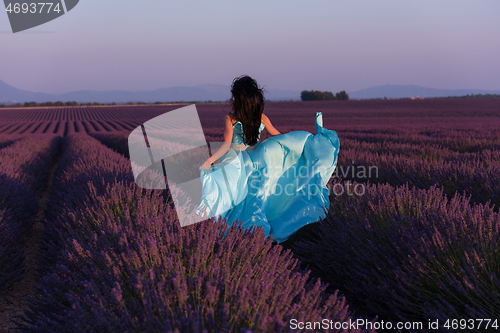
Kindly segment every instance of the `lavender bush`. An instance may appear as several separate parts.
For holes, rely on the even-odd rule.
[[[23,249],[25,234],[30,231],[38,210],[37,194],[41,192],[43,181],[46,181],[50,166],[56,156],[59,138],[52,136],[31,136],[21,138],[0,150],[0,272],[0,290],[8,288],[15,282],[21,279],[23,271],[23,264],[25,256]]]
[[[90,193],[87,183],[92,182],[100,194],[104,193],[108,184],[112,183],[116,180],[121,180],[131,183],[134,179],[129,161],[123,158],[120,154],[113,152],[102,145],[95,139],[85,134],[74,134],[64,138],[61,144],[62,155],[59,161],[54,178],[54,185],[49,195],[43,235],[41,239],[43,251],[40,260],[41,271],[46,273],[53,268],[61,254],[64,238],[58,237],[60,227],[53,222],[61,215],[67,214],[79,208],[88,200]]]
[[[500,181],[500,155],[499,144],[500,136],[490,130],[484,130],[477,132],[471,129],[461,131],[453,130],[444,130],[438,131],[429,129],[421,131],[398,129],[396,134],[378,133],[374,130],[365,132],[348,132],[340,133],[341,139],[345,136],[343,152],[339,156],[337,175],[347,180],[362,182],[388,183],[394,186],[398,186],[407,183],[418,188],[427,189],[434,185],[443,187],[446,195],[453,196],[457,191],[471,196],[471,203],[483,203],[492,202],[495,206],[495,212],[500,206],[500,195],[496,186]],[[377,168],[370,175],[361,171],[373,166]]]
[[[103,133],[93,132],[95,133],[88,134],[102,142],[101,143],[124,156],[124,157],[129,158],[128,140],[129,132],[123,132]],[[223,142],[223,136],[219,130],[207,129],[209,130],[205,130],[205,136],[206,142]]]
[[[57,154],[61,138],[55,135],[30,135],[17,140],[12,144],[0,150],[0,172],[11,179],[21,181],[38,195],[48,181],[48,170],[54,161]]]
[[[0,149],[2,149],[10,145],[16,141],[16,139],[11,136],[0,135]]]
[[[23,249],[19,223],[7,210],[1,208],[0,213],[0,291],[7,289],[15,282],[20,280],[24,271],[22,267],[25,257]]]
[[[424,190],[405,186],[394,188],[388,184],[380,185],[369,184],[363,196],[331,196],[331,209],[325,220],[319,223],[318,228],[308,231],[313,234],[303,239],[297,237],[291,246],[298,257],[310,266],[315,274],[331,284],[331,288],[343,288],[350,300],[372,314],[379,314],[382,319],[394,321],[420,321],[427,323],[428,319],[440,319],[441,325],[449,318],[498,318],[500,314],[500,253],[496,243],[499,238],[500,216],[488,205],[479,204],[471,206],[468,198],[458,194],[449,200],[441,190],[434,187]]]
[[[411,128],[397,127],[399,128],[384,127],[375,129],[363,128],[355,130],[350,127],[345,131],[341,131],[343,139],[356,140],[366,143],[387,144],[385,143],[402,144],[409,144],[421,146],[437,145],[460,153],[471,152],[480,152],[487,149],[494,150],[500,150],[500,144],[499,142],[500,136],[495,126],[474,126],[462,128],[457,125],[448,128],[425,126],[420,126],[416,128]]]
[[[310,280],[308,272],[299,271],[290,251],[285,251],[265,236],[262,230],[245,230],[234,223],[229,229],[224,221],[209,220],[181,229],[172,205],[161,192],[140,189],[132,181],[127,160],[87,136],[70,136],[63,142],[64,152],[55,178],[53,200],[64,197],[79,199],[71,205],[51,204],[51,213],[45,224],[52,226],[44,236],[46,242],[59,248],[57,259],[41,261],[47,271],[38,291],[39,297],[31,299],[30,311],[26,312],[25,324],[19,324],[23,331],[31,332],[52,331],[60,332],[125,331],[239,332],[248,330],[256,332],[289,331],[289,320],[293,318],[304,321],[319,321],[324,318],[340,321],[347,321],[351,316],[344,298],[335,293],[329,295],[319,280]]]
[[[477,152],[467,152],[461,153],[445,147],[438,143],[423,144],[409,143],[397,143],[390,141],[367,142],[356,139],[343,139],[343,146],[347,149],[351,149],[358,152],[367,152],[381,154],[391,154],[394,156],[401,156],[419,159],[429,162],[443,162],[458,161],[463,162],[480,160],[486,165],[489,160],[500,158],[500,150],[485,149]]]
[[[102,133],[96,133],[96,132],[89,135],[97,139],[102,143],[113,150],[121,154],[127,158],[130,158],[129,154],[128,143],[128,137],[130,133],[126,132]]]
[[[349,312],[337,289],[347,294],[350,303],[368,319],[380,314],[384,320],[417,320],[459,318],[498,318],[498,252],[495,242],[498,232],[500,134],[498,130],[499,100],[422,100],[267,103],[265,111],[282,134],[292,130],[314,131],[314,113],[323,111],[325,127],[337,130],[343,147],[338,164],[339,176],[347,180],[362,182],[367,188],[365,196],[332,196],[332,206],[326,220],[306,226],[286,243],[277,245],[265,240],[260,230],[244,231],[233,224],[229,231],[223,221],[207,221],[183,229],[179,228],[168,190],[153,193],[135,187],[128,157],[127,132],[145,121],[180,106],[76,108],[36,110],[5,110],[1,115],[0,134],[0,151],[11,152],[3,169],[12,176],[0,175],[0,282],[7,286],[20,277],[23,255],[23,235],[28,231],[38,192],[47,183],[42,161],[50,159],[48,155],[31,165],[15,154],[36,142],[17,143],[29,131],[71,134],[88,132],[115,152],[111,151],[87,135],[71,135],[64,139],[64,155],[60,161],[46,215],[40,273],[43,277],[37,298],[32,298],[21,329],[25,331],[186,331],[287,331],[287,320],[295,316],[303,320],[326,318],[341,320],[360,316]],[[197,105],[207,142],[222,141],[223,117],[231,108],[226,104]],[[378,177],[367,178],[343,170],[360,166],[378,168]],[[303,264],[302,269],[284,248],[291,248]],[[439,116],[439,126],[429,123],[429,118]],[[311,275],[304,270],[307,266],[313,270]],[[318,277],[331,285],[322,285]],[[269,136],[263,131],[261,141]]]

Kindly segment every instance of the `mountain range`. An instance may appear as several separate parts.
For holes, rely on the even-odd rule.
[[[16,88],[0,80],[0,103],[8,105],[33,101],[37,103],[63,101],[75,101],[79,103],[95,102],[104,103],[110,103],[115,102],[119,104],[130,102],[138,102],[153,103],[158,101],[163,102],[173,102],[184,101],[188,102],[199,101],[227,101],[230,97],[230,87],[225,85],[207,84],[190,87],[176,87],[166,88],[149,91],[127,91],[119,90],[105,91],[85,90],[59,94],[52,94],[32,92]],[[449,90],[429,88],[412,85],[384,85],[356,91],[348,92],[350,99],[396,98],[415,97],[436,97],[463,96],[469,94],[500,94],[500,91],[473,89]],[[266,99],[271,101],[288,100],[300,100],[300,91],[272,89],[267,89],[265,95]]]
[[[138,102],[153,103],[158,101],[162,102],[195,101],[227,101],[231,96],[229,86],[213,84],[207,84],[190,87],[176,87],[166,88],[149,91],[129,91],[117,90],[105,91],[85,90],[72,92],[61,94],[52,94],[33,92],[27,91],[13,87],[0,80],[0,103],[9,104],[29,102],[33,101],[39,103],[51,101],[52,102],[61,101],[65,102],[70,101],[75,101],[79,103],[95,102],[104,103],[110,103],[115,102],[119,104],[130,102]],[[274,101],[283,100],[300,100],[300,92],[289,90],[269,89],[265,94],[266,99]]]

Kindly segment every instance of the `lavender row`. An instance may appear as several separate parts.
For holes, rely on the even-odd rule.
[[[199,177],[199,167],[207,158],[206,150],[202,147],[197,149],[192,149],[188,152],[185,152],[172,156],[163,162],[168,163],[174,163],[178,165],[183,165],[182,170],[178,170],[175,176],[169,175],[167,178],[167,182],[173,183],[181,179],[195,179]],[[91,136],[97,139],[106,146],[119,153],[129,159],[128,138],[129,133],[92,133]],[[221,142],[223,138],[209,132],[204,134],[207,142]],[[170,147],[161,146],[155,148],[160,155],[167,156],[171,154]],[[165,154],[161,154],[161,151],[166,148],[168,150]],[[191,167],[186,167],[188,165]]]
[[[428,320],[439,319],[442,324],[449,318],[498,318],[500,307],[500,253],[497,244],[500,234],[500,216],[487,205],[469,205],[468,198],[458,195],[450,199],[443,195],[442,189],[432,188],[428,190],[410,189],[406,186],[395,188],[389,185],[367,185],[365,194],[361,196],[331,196],[331,208],[326,218],[307,237],[298,237],[292,246],[294,253],[312,268],[313,272],[331,284],[331,288],[343,287],[350,300],[373,314],[379,314],[381,319],[393,321],[419,321],[424,323],[424,333]]]
[[[16,141],[16,139],[9,136],[4,136],[0,135],[0,149],[2,149],[12,144]]]
[[[130,163],[119,154],[112,151],[103,146],[95,139],[86,134],[74,134],[63,138],[61,145],[62,154],[55,172],[52,190],[49,195],[43,235],[41,239],[44,254],[40,259],[40,266],[43,274],[47,274],[54,268],[64,249],[65,236],[60,234],[63,223],[56,221],[65,214],[70,214],[77,209],[82,207],[91,195],[88,183],[91,182],[100,194],[105,193],[109,185],[117,181],[133,182],[134,178],[131,169]]]
[[[88,134],[97,139],[102,143],[113,150],[121,154],[127,158],[130,158],[129,154],[128,143],[129,132],[109,133],[94,133]],[[205,131],[205,138],[207,142],[223,142],[223,136],[216,131],[212,130]]]
[[[0,272],[0,290],[8,288],[15,282],[21,279],[23,272],[23,266],[25,255],[23,248],[25,235],[30,231],[38,210],[38,203],[37,196],[45,184],[48,171],[56,156],[60,137],[50,136],[31,136],[20,139],[0,150]]]
[[[22,224],[16,217],[12,216],[12,212],[5,208],[1,208],[0,211],[0,292],[10,288],[14,282],[20,281],[24,272],[23,267],[25,256],[23,249],[22,235],[20,231]],[[2,187],[4,183],[2,179]]]
[[[428,145],[438,145],[460,153],[469,152],[480,152],[485,149],[496,150],[500,150],[500,135],[496,127],[485,126],[477,128],[461,128],[457,125],[456,127],[448,128],[441,128],[431,127],[414,129],[398,127],[400,128],[383,127],[379,129],[360,129],[356,131],[352,129],[339,130],[339,137],[342,138],[371,143],[394,143],[405,144]]]
[[[344,298],[335,293],[331,295],[325,293],[326,286],[309,278],[309,273],[300,272],[290,252],[266,239],[262,230],[244,230],[233,223],[230,228],[222,221],[209,220],[185,228],[181,228],[171,202],[160,192],[142,190],[132,182],[128,160],[105,147],[89,136],[69,136],[64,143],[64,151],[54,184],[50,218],[46,222],[53,227],[44,237],[47,244],[57,244],[59,256],[42,281],[38,299],[32,299],[22,330],[29,332],[52,331],[128,331],[235,332],[248,329],[255,332],[278,331],[290,331],[289,322],[292,318],[302,321],[319,321],[325,318],[337,321],[347,321],[351,316]],[[73,204],[60,205],[54,202],[63,197],[74,200]],[[333,329],[324,331],[344,331]]]
[[[484,150],[496,151],[500,150],[500,135],[496,126],[468,127],[463,128],[458,125],[448,128],[444,128],[427,126],[423,128],[399,127],[395,128],[391,126],[380,127],[375,129],[365,128],[357,128],[354,126],[334,126],[330,128],[337,130],[341,142],[357,141],[361,143],[371,143],[377,145],[381,149],[376,152],[384,152],[391,149],[386,144],[391,144],[397,146],[397,144],[404,144],[420,146],[433,146],[438,147],[459,153],[469,153],[480,152]],[[308,123],[301,126],[278,126],[282,133],[286,133],[293,130],[310,130],[314,133],[314,127],[308,128]],[[205,129],[205,135],[208,136],[218,137],[222,141],[223,127],[218,128],[211,128]],[[266,139],[266,131],[264,131],[261,139]],[[348,146],[351,148],[359,148],[355,147]]]
[[[500,205],[500,195],[495,184],[500,183],[500,149],[493,150],[500,140],[499,134],[486,129],[478,131],[472,129],[438,130],[430,128],[419,131],[401,128],[381,129],[339,133],[343,149],[339,156],[339,161],[335,176],[348,180],[363,182],[368,180],[373,183],[389,183],[395,187],[407,183],[420,188],[429,188],[434,185],[443,186],[446,194],[452,195],[457,191],[472,194],[471,202],[485,203],[489,200],[496,205],[497,210]],[[128,157],[127,134],[97,134],[99,141]],[[208,142],[222,140],[222,135],[218,129],[209,129],[204,133]],[[470,152],[458,152],[466,148],[457,148],[461,141],[469,141],[468,145],[476,147]],[[456,142],[455,146],[450,144],[451,148],[441,145],[448,136],[449,142]],[[474,151],[480,147],[488,147],[488,149]],[[342,138],[346,136],[357,139]]]
[[[500,196],[495,186],[500,180],[499,166],[500,156],[500,135],[496,129],[485,126],[481,128],[466,128],[440,129],[428,127],[424,129],[392,128],[340,132],[340,137],[347,137],[344,141],[344,149],[339,156],[339,169],[337,173],[344,178],[357,181],[388,182],[393,185],[401,185],[407,182],[411,185],[421,188],[428,188],[434,185],[443,186],[446,194],[452,195],[457,191],[472,195],[471,202],[484,203],[490,201],[496,205],[496,210],[500,205]],[[362,171],[372,168],[373,172],[367,174]]]
[[[0,205],[12,212],[16,219],[23,221],[24,230],[29,229],[32,216],[36,213],[38,208],[37,197],[40,193],[48,180],[48,171],[55,159],[57,154],[61,137],[44,135],[45,136],[28,136],[19,139],[12,144],[0,150],[0,176],[2,180],[2,185],[0,188]]]
[[[346,180],[351,180],[360,182],[369,181],[373,183],[388,183],[394,186],[398,186],[408,183],[419,188],[427,189],[435,185],[444,187],[444,193],[452,196],[457,192],[472,195],[471,202],[478,203],[485,203],[489,201],[496,205],[497,211],[500,204],[500,194],[497,187],[500,182],[500,161],[493,159],[486,161],[478,159],[466,161],[431,162],[420,159],[388,154],[381,154],[366,152],[361,152],[351,149],[345,149],[339,157],[338,168],[335,174]]]
[[[53,163],[57,155],[61,137],[54,135],[30,135],[22,138],[7,147],[0,150],[0,172],[10,178],[21,181],[33,191],[36,195],[40,194],[48,180],[48,170]]]
[[[476,152],[467,152],[461,153],[442,146],[438,144],[427,144],[423,143],[419,144],[399,143],[379,141],[381,142],[367,142],[356,139],[347,139],[343,138],[342,145],[344,149],[352,149],[359,152],[366,152],[382,154],[391,154],[397,156],[403,156],[421,159],[430,162],[448,162],[452,161],[456,162],[481,161],[485,166],[493,160],[497,161],[500,160],[500,150],[494,150],[486,149]]]
[[[95,133],[88,134],[97,139],[102,143],[113,150],[121,154],[127,158],[129,158],[128,137],[129,133],[126,132],[122,133],[97,133],[93,132]]]
[[[431,127],[416,129],[400,127],[395,128],[387,126],[377,129],[364,129],[354,130],[352,126],[338,129],[339,136],[344,148],[350,148],[360,150],[368,150],[372,152],[383,153],[404,154],[410,156],[416,156],[428,158],[451,160],[455,158],[466,159],[483,158],[483,151],[490,151],[494,158],[498,158],[500,147],[500,134],[495,127],[486,127],[482,129],[472,128],[435,128]],[[124,149],[126,145],[126,133],[121,134],[97,134],[100,140],[105,138],[112,147]],[[223,128],[208,128],[204,130],[207,141],[223,141]],[[293,129],[289,127],[279,127],[285,134]],[[270,136],[264,131],[261,137],[261,142]],[[121,137],[121,142],[114,142],[116,137]],[[419,149],[423,149],[421,155]]]

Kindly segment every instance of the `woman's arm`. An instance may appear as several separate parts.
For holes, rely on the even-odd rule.
[[[203,165],[201,167],[206,169],[210,169],[212,161],[213,162],[214,162],[221,157],[230,149],[233,133],[233,128],[231,119],[228,114],[227,116],[226,114],[225,120],[224,139],[224,143],[215,154],[213,154],[211,158],[207,159]]]
[[[271,136],[280,135],[281,133],[276,129],[274,127],[269,119],[266,115],[262,114],[262,122],[263,124],[264,122],[265,128]]]

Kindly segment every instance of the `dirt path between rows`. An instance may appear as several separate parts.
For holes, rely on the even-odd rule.
[[[54,175],[61,155],[60,151],[57,157],[49,172],[49,179],[46,186],[39,196],[39,210],[31,234],[27,235],[24,248],[26,254],[25,265],[24,264],[25,271],[22,280],[14,284],[13,289],[6,292],[5,295],[0,296],[0,333],[11,332],[17,332],[16,326],[9,318],[16,319],[19,315],[23,315],[24,311],[27,307],[27,295],[32,294],[35,286],[38,282],[36,276],[36,272],[38,256],[40,249],[39,245],[44,226],[44,221],[45,211],[49,194],[52,188]]]

